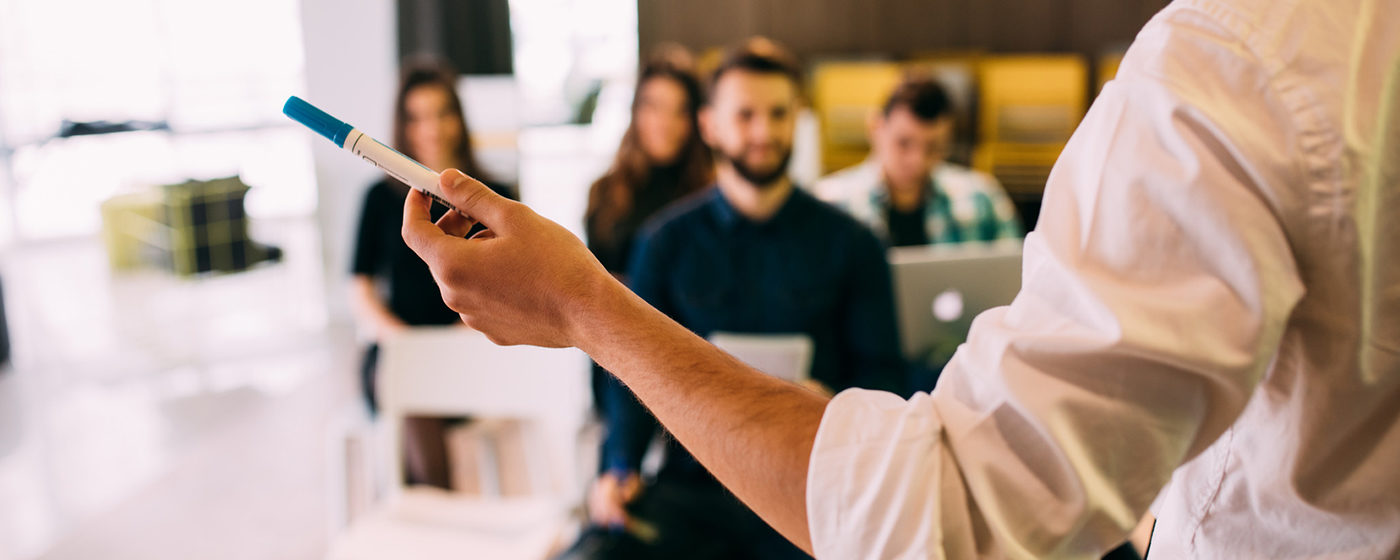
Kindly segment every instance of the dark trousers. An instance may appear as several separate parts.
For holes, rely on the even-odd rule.
[[[371,417],[377,417],[379,410],[376,387],[377,367],[379,352],[379,345],[371,343],[366,349],[362,358],[359,378],[361,393]]]
[[[759,560],[810,559],[808,555],[784,538],[723,488],[712,483],[702,484],[662,480],[647,486],[628,509],[633,518],[655,530],[653,535],[646,531],[624,531],[597,527],[587,530],[576,543],[556,560],[647,559],[706,560],[714,559]]]
[[[1117,548],[1104,555],[1103,560],[1142,560],[1135,548],[1129,543],[1124,543]]]
[[[404,456],[404,476],[406,484],[422,484],[450,490],[452,485],[445,437],[449,427],[464,422],[464,418],[449,418],[409,416],[404,419],[401,434]],[[360,371],[361,391],[372,417],[377,417],[379,409],[376,388],[377,368],[379,349],[378,344],[371,344],[366,350]]]
[[[627,531],[592,526],[567,550],[553,560],[730,560],[795,560],[812,558],[780,535],[728,492],[711,484],[701,485],[659,481],[648,486],[628,508],[630,516],[655,530],[655,535],[647,535],[645,531]],[[1139,556],[1131,544],[1125,543],[1103,556],[1104,560],[1140,560]]]

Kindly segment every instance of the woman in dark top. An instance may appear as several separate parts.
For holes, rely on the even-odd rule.
[[[612,166],[590,189],[585,221],[589,248],[605,267],[621,280],[628,265],[637,231],[648,218],[668,204],[705,188],[713,182],[713,161],[698,131],[698,113],[702,100],[702,87],[692,71],[689,55],[677,46],[664,50],[647,62],[640,71],[632,106],[632,120],[623,138]],[[590,513],[595,525],[615,526],[621,523],[621,506],[637,488],[635,479],[622,481],[604,473],[595,485],[590,500]],[[594,404],[601,413],[608,405],[606,385],[618,382],[595,364],[593,375]]]
[[[351,300],[358,322],[369,330],[373,340],[365,355],[361,375],[362,391],[372,414],[377,413],[375,378],[379,341],[410,326],[459,324],[459,315],[446,306],[426,264],[404,244],[400,234],[404,203],[410,187],[387,177],[370,187],[365,197],[352,270]],[[487,180],[473,155],[470,138],[455,85],[455,73],[437,64],[408,65],[401,80],[394,111],[394,148],[435,170],[456,168],[487,183],[503,195],[511,195]],[[447,419],[410,417],[405,422],[405,474],[408,482],[450,487],[444,438]],[[436,204],[432,210],[435,219],[447,210]]]

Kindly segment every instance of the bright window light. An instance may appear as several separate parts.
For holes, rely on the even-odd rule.
[[[108,197],[148,185],[239,174],[251,187],[247,207],[252,217],[305,216],[315,211],[315,185],[308,137],[298,134],[280,115],[282,100],[304,90],[304,61],[298,0],[245,0],[234,3],[200,0],[8,0],[0,4],[0,159],[0,206],[20,240],[94,234],[100,226],[98,207]],[[83,136],[60,137],[66,121],[164,124],[168,129]]]

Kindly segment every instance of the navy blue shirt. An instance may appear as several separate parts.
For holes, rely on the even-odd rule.
[[[773,217],[762,223],[750,222],[729,205],[718,188],[711,188],[663,210],[641,230],[628,272],[630,287],[646,301],[703,338],[717,331],[740,333],[804,333],[814,342],[811,377],[836,391],[856,387],[900,392],[907,384],[897,336],[890,271],[881,242],[864,225],[797,188]],[[659,424],[621,384],[611,384],[617,392],[607,415],[608,430],[603,449],[605,467],[617,471],[636,471]],[[674,439],[668,439],[666,458],[659,476],[714,480]]]

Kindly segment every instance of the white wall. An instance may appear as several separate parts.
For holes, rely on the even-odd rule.
[[[383,138],[391,134],[393,96],[397,80],[396,10],[394,0],[302,0],[301,11],[306,60],[307,100],[374,136]],[[328,302],[333,319],[349,318],[346,283],[363,194],[366,187],[383,176],[378,171],[317,136],[312,145],[318,191],[317,219],[322,233]]]

